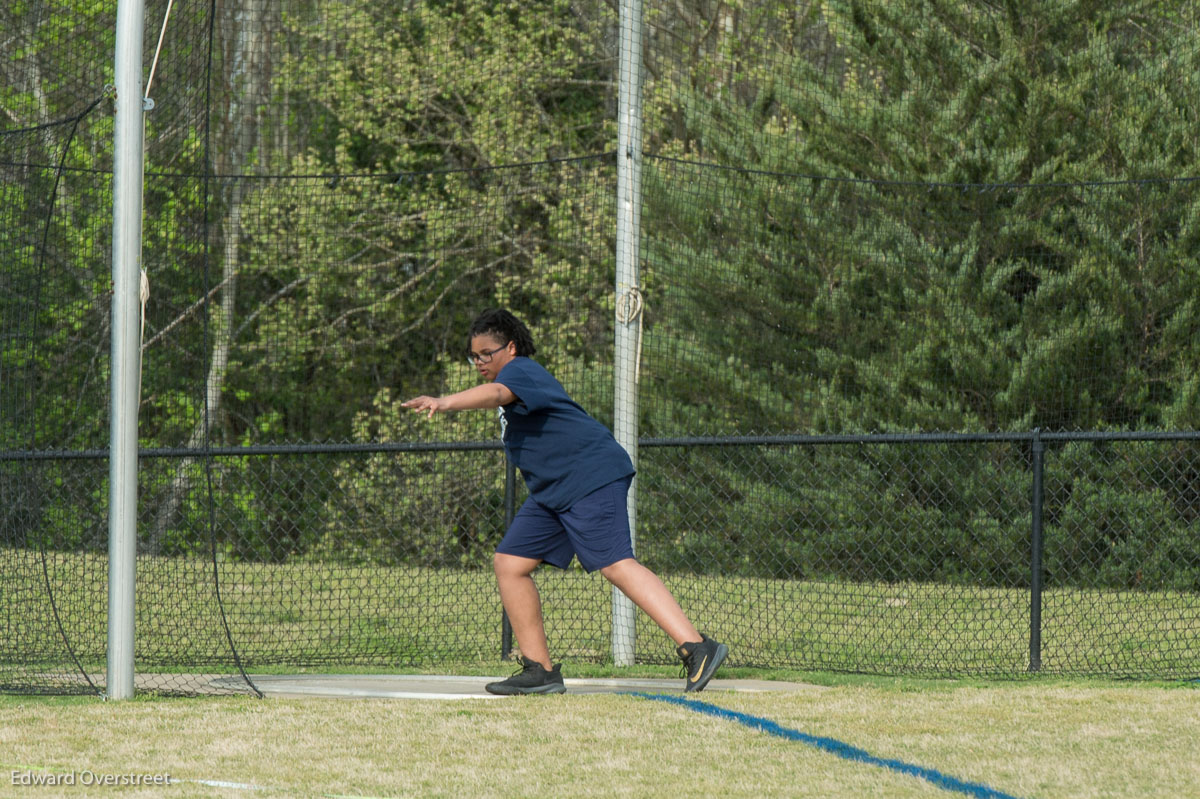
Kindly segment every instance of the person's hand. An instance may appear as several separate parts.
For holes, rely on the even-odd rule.
[[[443,412],[449,409],[446,400],[440,397],[432,397],[423,395],[404,402],[402,406],[418,412],[427,412],[427,418],[432,418],[435,412]]]

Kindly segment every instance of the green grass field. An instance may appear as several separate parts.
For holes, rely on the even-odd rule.
[[[420,701],[255,699],[247,696],[174,698],[148,693],[129,703],[102,703],[94,697],[0,696],[0,795],[227,797],[254,795],[307,797],[518,796],[659,796],[702,791],[726,796],[925,797],[954,795],[929,782],[668,704],[628,696],[586,695],[507,700]],[[732,644],[733,654],[721,677],[789,678],[812,686],[794,693],[744,694],[710,691],[701,699],[794,729],[1020,797],[1134,797],[1200,795],[1200,692],[1194,682],[1125,682],[1026,675],[1028,595],[1025,591],[927,584],[850,584],[665,575],[665,579],[700,625]],[[421,671],[504,674],[512,667],[499,661],[499,606],[491,573],[300,564],[219,564],[222,598],[245,664],[251,671]],[[49,686],[80,687],[56,631],[60,623],[88,670],[103,674],[105,577],[104,558],[7,550],[0,554],[0,580],[8,600],[0,616],[0,678],[49,678]],[[1111,669],[1194,676],[1200,656],[1196,632],[1200,599],[1190,594],[1047,591],[1043,656],[1046,672],[1100,673]],[[231,665],[208,562],[143,558],[139,563],[138,672],[177,675],[172,691],[196,689],[201,673],[229,672]],[[674,675],[671,645],[644,617],[639,617],[639,667],[616,670],[608,657],[609,588],[594,574],[548,571],[540,575],[551,642],[570,676]],[[1007,674],[1007,682],[847,676],[846,671]],[[170,774],[171,786],[83,786],[84,775]],[[55,586],[53,612],[46,601],[46,580]]]
[[[453,701],[211,698],[148,698],[108,704],[89,698],[0,697],[0,796],[240,797],[521,797],[525,796],[650,797],[696,793],[733,797],[949,797],[966,795],[875,765],[841,759],[824,751],[672,705],[625,695],[568,695],[553,697]],[[1200,782],[1200,691],[1193,686],[1048,679],[1020,682],[938,681],[813,675],[812,687],[786,694],[706,692],[699,698],[728,709],[767,718],[802,733],[835,739],[874,755],[920,766],[1015,797],[1062,799],[1195,796]],[[164,787],[83,788],[84,772],[96,775],[158,774],[180,781]],[[23,787],[13,781],[73,776],[76,786]]]
[[[1029,666],[1029,596],[1026,590],[923,583],[841,583],[666,574],[665,581],[701,628],[731,645],[730,666],[928,676],[1022,677]],[[247,669],[275,671],[303,668],[438,669],[499,662],[501,611],[491,572],[355,566],[302,562],[279,565],[221,562],[219,588],[234,642]],[[1049,589],[1044,596],[1042,666],[1045,674],[1081,676],[1200,678],[1200,594]],[[0,613],[0,679],[14,663],[32,672],[72,663],[57,629],[61,623],[76,654],[90,670],[103,671],[107,562],[102,556],[36,552],[0,550],[0,577],[8,599]],[[213,672],[233,669],[209,562],[198,559],[141,558],[138,565],[137,660],[141,672]],[[537,574],[543,592],[548,634],[556,658],[575,665],[610,662],[610,589],[599,575],[544,569]],[[638,662],[674,665],[673,646],[645,616],[638,614]],[[46,578],[55,586],[53,612],[47,599]]]

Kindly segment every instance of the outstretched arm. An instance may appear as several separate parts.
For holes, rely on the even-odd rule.
[[[514,401],[518,398],[503,384],[494,382],[484,384],[453,394],[441,397],[420,396],[402,403],[402,406],[420,412],[426,412],[430,418],[437,412],[456,411],[460,410],[496,408]]]

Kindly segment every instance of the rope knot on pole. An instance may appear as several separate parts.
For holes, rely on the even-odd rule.
[[[644,299],[638,287],[634,286],[626,289],[618,295],[616,303],[616,317],[619,324],[630,325],[636,320],[638,325],[637,336],[637,348],[635,366],[635,382],[640,384],[640,369],[642,349],[644,312]]]

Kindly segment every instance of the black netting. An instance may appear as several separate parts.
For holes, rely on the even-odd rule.
[[[1200,404],[1200,289],[1196,119],[1200,13],[1196,4],[1031,2],[1019,8],[974,2],[686,2],[645,4],[640,229],[638,551],[703,629],[731,645],[729,664],[914,674],[1196,676],[1200,611]],[[491,1],[176,0],[148,1],[144,40],[147,93],[143,261],[151,289],[142,341],[137,659],[140,686],[173,692],[247,689],[239,670],[353,666],[392,668],[495,660],[506,646],[489,557],[524,486],[510,484],[490,413],[418,418],[399,406],[412,395],[465,389],[478,378],[464,358],[465,327],[481,308],[505,305],[531,324],[541,360],[601,422],[614,424],[616,246],[620,11],[598,0]],[[0,75],[0,690],[105,690],[113,102],[114,11],[39,0],[0,9],[7,54]],[[539,571],[552,650],[567,661],[613,658],[611,591],[600,576]],[[672,643],[639,615],[637,659],[672,664]]]

